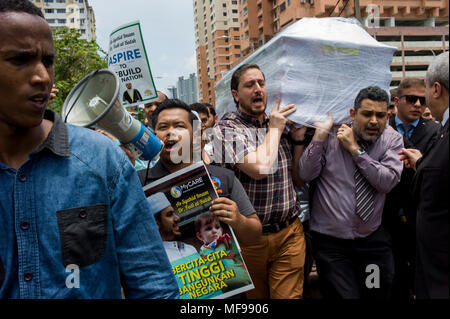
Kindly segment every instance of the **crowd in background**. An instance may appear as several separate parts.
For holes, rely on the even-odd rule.
[[[156,100],[144,105],[145,123],[164,144],[158,160],[141,161],[125,148],[120,149],[111,134],[65,124],[56,113],[47,109],[54,80],[53,67],[54,58],[52,33],[40,10],[26,0],[6,0],[0,2],[0,119],[0,271],[0,298],[178,298],[179,292],[163,242],[175,241],[178,235],[177,216],[171,211],[164,211],[160,201],[148,201],[141,187],[195,163],[195,150],[200,152],[209,172],[224,182],[224,195],[214,201],[211,210],[214,219],[234,228],[254,288],[240,298],[259,299],[300,299],[310,294],[308,276],[313,264],[318,273],[320,297],[331,299],[382,299],[449,298],[448,232],[449,228],[448,194],[449,72],[448,52],[439,55],[430,63],[425,80],[406,77],[392,95],[376,86],[361,89],[349,109],[350,124],[335,124],[331,112],[325,121],[312,123],[310,128],[297,126],[288,119],[298,108],[294,104],[282,105],[279,99],[270,112],[266,112],[268,95],[264,73],[256,64],[244,64],[233,73],[230,89],[237,109],[218,118],[214,105],[203,103],[188,105],[159,92]],[[69,287],[67,273],[75,264],[82,278],[79,287]],[[195,120],[202,124],[199,142],[194,131]],[[182,141],[189,141],[189,152],[182,152]],[[173,154],[185,154],[182,161],[173,161]],[[180,254],[183,247],[177,246],[173,254]]]

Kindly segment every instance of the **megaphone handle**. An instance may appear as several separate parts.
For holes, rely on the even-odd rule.
[[[136,146],[131,143],[127,143],[129,144],[121,144],[126,148],[132,153],[135,158],[135,159],[139,159],[143,153],[143,152],[139,150]]]
[[[74,101],[66,114],[64,121],[66,123],[67,123],[67,119],[70,113],[80,97],[84,91],[87,85],[87,84],[92,77],[96,74],[97,74],[99,70],[96,70],[90,74],[85,81],[79,93],[75,99],[75,101]]]

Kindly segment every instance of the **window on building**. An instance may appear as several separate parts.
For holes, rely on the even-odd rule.
[[[44,9],[45,13],[52,13],[55,11],[52,9],[45,9],[45,11]]]
[[[57,13],[66,13],[66,9],[57,9]]]
[[[57,19],[58,24],[66,24],[66,19]]]
[[[280,5],[279,10],[280,14],[281,12],[285,11],[286,7],[286,3],[284,2]]]

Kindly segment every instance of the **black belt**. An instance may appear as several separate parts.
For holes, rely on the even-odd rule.
[[[285,228],[291,224],[297,219],[298,219],[298,216],[296,216],[292,218],[291,219],[279,222],[267,224],[262,225],[262,232],[263,234],[272,233],[276,233],[280,231]]]

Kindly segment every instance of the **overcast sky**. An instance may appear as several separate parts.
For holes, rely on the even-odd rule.
[[[109,36],[113,30],[122,25],[139,20],[141,24],[142,33],[152,72],[157,89],[167,91],[167,86],[176,85],[179,76],[188,77],[190,73],[196,73],[195,46],[192,0],[127,0],[123,1],[115,0],[87,0],[93,8],[95,13],[97,42],[104,50],[108,51]]]

